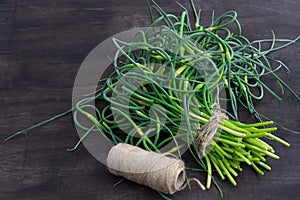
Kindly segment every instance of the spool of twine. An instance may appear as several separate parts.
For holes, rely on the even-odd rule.
[[[180,159],[168,156],[165,154],[161,154],[153,152],[149,152],[137,147],[128,144],[120,143],[115,146],[111,148],[107,158],[107,165],[110,172],[115,175],[120,176],[135,182],[149,187],[155,190],[168,194],[172,194],[185,188],[190,181],[196,181],[201,188],[205,190],[205,188],[200,181],[194,178],[187,180],[184,169],[184,162]]]

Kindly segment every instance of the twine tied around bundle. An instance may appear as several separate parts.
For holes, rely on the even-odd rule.
[[[107,163],[108,169],[112,174],[123,177],[130,180],[140,184],[145,185],[155,190],[168,194],[173,194],[178,191],[183,190],[191,181],[195,181],[201,188],[201,189],[205,190],[205,188],[197,178],[193,178],[186,180],[186,176],[184,168],[184,162],[177,158],[171,157],[165,154],[161,154],[153,152],[149,152],[137,147],[127,144],[123,143],[119,143],[111,148],[107,158]]]
[[[208,122],[201,127],[202,128],[199,127],[197,131],[197,135],[195,138],[195,143],[198,148],[199,151],[202,157],[206,156],[209,151],[213,146],[212,145],[212,141],[215,137],[218,131],[220,121],[223,119],[228,119],[228,116],[221,111],[220,108],[218,101],[217,103],[213,104],[213,106],[211,107],[216,108],[212,111],[212,115]]]

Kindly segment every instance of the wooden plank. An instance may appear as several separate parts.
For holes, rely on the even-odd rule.
[[[136,0],[126,1],[109,0],[93,1],[65,0],[39,1],[35,0],[21,1],[0,1],[0,116],[1,140],[13,133],[48,117],[66,110],[71,106],[72,86],[81,63],[87,54],[99,43],[113,34],[136,27],[146,26],[149,22],[145,1]],[[150,189],[127,181],[116,187],[112,185],[120,179],[108,173],[104,165],[95,160],[83,146],[73,153],[69,153],[65,149],[74,145],[78,137],[70,115],[34,130],[27,134],[7,143],[0,142],[0,199],[44,200],[53,199],[159,199],[159,195]],[[298,199],[300,195],[300,153],[300,141],[299,136],[280,129],[277,134],[290,142],[293,147],[289,148],[273,143],[281,159],[277,161],[269,160],[272,170],[263,176],[257,176],[247,165],[237,178],[238,186],[234,187],[227,181],[222,182],[217,178],[224,193],[224,199],[236,200],[243,199]],[[203,24],[209,24],[212,11],[217,15],[229,10],[237,10],[243,27],[243,33],[251,39],[272,38],[271,29],[281,38],[294,38],[298,36],[300,28],[299,1],[294,0],[252,1],[235,0],[231,1],[216,1],[204,0],[196,3],[203,9]],[[299,130],[300,106],[288,92],[281,102],[275,101],[268,93],[264,101],[257,103],[257,108],[271,118],[293,130]],[[299,43],[272,55],[283,60],[291,67],[292,73],[288,75],[282,70],[280,75],[300,94],[300,47]],[[192,185],[192,190],[186,189],[174,195],[172,199],[219,199],[219,194],[215,187],[205,193],[198,189],[196,185]],[[158,0],[159,4],[168,11],[178,13],[180,12],[174,0]],[[192,176],[205,180],[205,175],[200,173],[191,173]],[[192,163],[192,158],[186,154],[185,158],[187,163]],[[247,120],[248,114],[244,112],[242,119]],[[270,84],[276,87],[270,78]],[[189,6],[187,1],[182,4]]]

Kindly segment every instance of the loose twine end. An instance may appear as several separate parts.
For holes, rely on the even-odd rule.
[[[187,184],[191,182],[192,181],[196,182],[198,185],[202,190],[206,190],[205,186],[196,178],[190,178],[189,180],[188,178]]]

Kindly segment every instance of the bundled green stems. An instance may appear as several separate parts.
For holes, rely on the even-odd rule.
[[[178,33],[179,36],[184,36],[190,38],[197,47],[197,49],[190,49],[195,53],[200,53],[199,48],[204,55],[209,55],[216,65],[221,76],[225,87],[228,92],[234,118],[238,120],[238,112],[237,107],[238,103],[244,107],[259,120],[261,121],[261,116],[255,108],[254,101],[263,99],[265,90],[269,92],[280,101],[280,96],[262,80],[262,77],[269,75],[273,77],[282,89],[287,89],[300,102],[299,96],[275,73],[281,68],[285,68],[289,73],[289,68],[285,65],[283,61],[270,57],[270,53],[286,47],[296,42],[300,37],[293,40],[287,39],[276,39],[274,33],[272,32],[273,39],[264,39],[251,41],[243,35],[241,25],[237,18],[237,11],[228,11],[218,17],[213,16],[209,27],[205,27],[201,25],[201,10],[196,10],[193,0],[190,0],[192,9],[192,12],[178,3],[183,9],[182,14],[177,16],[171,13],[167,13],[153,0],[153,7],[159,16],[154,20],[152,10],[150,13],[152,21],[151,28],[163,24],[172,30]]]

